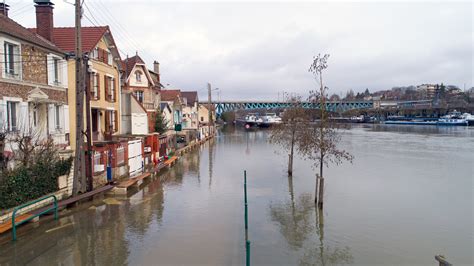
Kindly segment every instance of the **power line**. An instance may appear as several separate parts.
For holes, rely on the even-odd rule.
[[[143,49],[142,48],[139,44],[134,41],[135,40],[121,24],[119,21],[115,20],[115,17],[109,12],[107,7],[103,4],[101,0],[96,0],[98,1],[94,2],[101,6],[101,8],[95,8],[98,12],[103,14],[107,16],[113,23],[115,25],[120,29],[118,30],[124,33],[122,34],[125,38],[125,40],[129,40],[133,47],[134,47],[139,49],[136,50],[142,52],[145,56],[149,57],[152,61],[154,57],[147,52],[147,50]],[[104,13],[102,13],[103,9]]]

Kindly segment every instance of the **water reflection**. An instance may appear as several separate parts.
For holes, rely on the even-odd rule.
[[[299,265],[330,265],[353,264],[353,257],[349,247],[340,248],[336,246],[334,247],[324,243],[324,213],[315,206],[313,196],[309,193],[303,193],[295,201],[293,186],[293,178],[288,176],[288,190],[290,198],[289,201],[277,204],[271,204],[269,205],[271,219],[279,225],[280,232],[287,242],[291,249],[296,250],[303,249],[303,254],[299,260]]]
[[[315,212],[316,224],[316,234],[318,235],[319,243],[312,243],[307,246],[304,251],[304,254],[300,260],[299,264],[304,266],[315,265],[331,265],[354,264],[353,259],[354,260],[349,247],[333,247],[324,244],[324,214],[322,210],[318,208],[314,208]]]

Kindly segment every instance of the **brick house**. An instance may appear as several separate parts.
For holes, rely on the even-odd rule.
[[[68,86],[67,59],[65,52],[49,40],[28,30],[8,17],[8,5],[0,2],[0,53],[1,57],[0,72],[0,131],[8,132],[7,136],[18,135],[16,134],[28,135],[38,140],[43,140],[47,138],[52,138],[56,144],[66,147],[69,145],[69,136],[70,132],[68,99],[67,94]],[[13,142],[5,146],[5,151],[10,152],[16,148]]]

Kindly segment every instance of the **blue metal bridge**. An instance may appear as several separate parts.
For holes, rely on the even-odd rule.
[[[326,101],[326,110],[333,112],[344,112],[357,109],[370,109],[380,107],[411,108],[421,104],[422,105],[431,104],[431,100],[403,101],[365,101],[362,100],[358,101]],[[296,107],[294,103],[274,101],[213,101],[212,104],[215,108],[217,116],[219,116],[225,112],[241,110],[274,109],[284,109],[294,107]],[[308,109],[320,109],[320,103],[307,102],[301,102],[297,106]],[[202,101],[201,104],[205,105],[209,103]]]

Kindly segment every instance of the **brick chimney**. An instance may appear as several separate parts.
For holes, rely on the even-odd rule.
[[[1,4],[0,2],[0,14],[2,14],[6,16],[7,18],[8,16],[9,5],[6,4],[2,2]]]
[[[50,41],[53,41],[53,9],[54,4],[49,0],[34,0],[36,11],[36,33]]]

